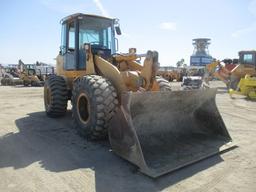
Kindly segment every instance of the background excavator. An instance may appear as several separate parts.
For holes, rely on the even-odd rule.
[[[233,63],[225,63],[225,65],[221,65],[221,61],[216,61],[206,66],[206,72],[204,77],[204,81],[208,84],[209,84],[209,79],[213,78],[214,77],[223,81],[226,85],[230,94],[239,94],[244,95],[251,99],[256,99],[256,51],[240,51],[239,54],[239,59],[237,64]]]
[[[57,75],[50,75],[46,80],[44,88],[44,99],[46,114],[50,117],[58,117],[66,115],[67,103],[71,99],[74,124],[80,134],[89,139],[103,139],[108,136],[111,146],[114,152],[139,167],[141,172],[152,177],[156,177],[190,164],[215,154],[231,146],[231,138],[219,113],[215,103],[216,89],[185,91],[172,91],[169,83],[165,80],[156,76],[158,65],[158,52],[149,50],[146,54],[137,54],[135,48],[131,48],[127,54],[117,54],[117,40],[114,34],[121,35],[118,20],[99,16],[77,13],[61,19],[62,29],[62,41],[56,67]],[[137,58],[144,58],[143,64],[136,62]]]

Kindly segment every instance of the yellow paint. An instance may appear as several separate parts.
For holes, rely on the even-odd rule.
[[[256,77],[251,77],[251,76],[247,74],[243,79],[242,77],[238,84],[237,89],[237,90],[230,89],[229,92],[230,96],[232,96],[234,94],[244,95],[251,99],[256,99]]]

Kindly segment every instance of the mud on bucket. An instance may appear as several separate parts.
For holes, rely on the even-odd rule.
[[[216,89],[208,89],[206,90],[178,91],[168,92],[148,92],[138,93],[130,92],[122,95],[121,101],[122,103],[111,123],[109,130],[109,137],[112,148],[114,152],[136,165],[140,168],[140,171],[151,177],[157,177],[215,154],[230,147],[231,138],[220,115],[215,102]]]

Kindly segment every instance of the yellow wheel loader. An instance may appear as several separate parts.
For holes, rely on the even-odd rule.
[[[236,66],[231,72],[230,83],[230,87],[229,92],[232,98],[233,93],[234,94],[238,94],[247,96],[250,99],[256,99],[256,51],[240,51],[239,54],[239,65]]]
[[[237,86],[237,89],[235,90],[231,89],[230,88],[229,93],[232,98],[233,94],[244,95],[248,97],[246,98],[252,99],[256,99],[256,77],[253,77],[249,75],[245,75],[245,77],[240,80]]]
[[[222,66],[220,62],[221,61],[216,61],[206,66],[206,72],[204,76],[204,81],[209,87],[209,79],[213,77],[217,78],[221,80],[227,85],[228,91],[230,95],[237,94],[244,95],[251,99],[255,99],[256,81],[256,51],[240,51],[239,54],[239,60],[237,65],[233,65],[230,71],[226,66]]]
[[[26,65],[20,60],[18,61],[19,65],[18,63],[18,68],[20,71],[19,75],[20,77],[23,81],[23,85],[26,86],[30,86],[28,85],[35,86],[43,86],[44,84],[44,82],[39,79],[36,73],[36,70],[35,69],[30,67],[32,65]]]
[[[41,81],[40,80],[36,74],[36,73],[35,69],[28,69],[24,70],[22,73],[21,71],[20,77],[23,81],[23,85],[26,86],[42,86],[45,84],[43,83],[45,82]]]
[[[235,90],[236,90],[239,82],[240,82],[241,78],[245,78],[246,75],[252,76],[256,76],[256,51],[240,51],[239,54],[239,64],[231,70],[230,80],[230,84],[229,88]]]
[[[219,113],[215,103],[216,89],[188,91],[171,91],[170,85],[167,81],[156,76],[158,65],[158,52],[149,50],[146,54],[137,54],[135,48],[131,48],[127,54],[117,54],[117,40],[114,34],[121,34],[118,20],[99,16],[78,13],[69,16],[61,20],[62,28],[62,39],[56,67],[58,75],[51,75],[46,80],[44,88],[44,99],[46,114],[50,117],[59,117],[65,115],[67,108],[67,102],[71,99],[74,124],[80,134],[90,139],[102,139],[108,137],[112,148],[115,153],[139,167],[140,171],[151,177],[156,177],[190,164],[215,154],[231,146],[231,138]],[[144,57],[144,64],[139,64],[136,59]]]

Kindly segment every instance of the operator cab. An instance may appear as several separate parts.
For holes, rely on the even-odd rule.
[[[86,47],[90,46],[93,54],[100,54],[104,58],[108,58],[117,51],[115,35],[115,30],[118,35],[122,34],[119,26],[118,19],[114,19],[105,17],[78,13],[68,16],[61,20],[62,27],[62,31],[60,51],[59,55],[63,56],[64,62],[64,70],[86,70],[86,56],[85,51]]]
[[[240,64],[249,65],[251,66],[252,64],[255,68],[256,66],[256,51],[240,51],[239,54],[239,62]]]

